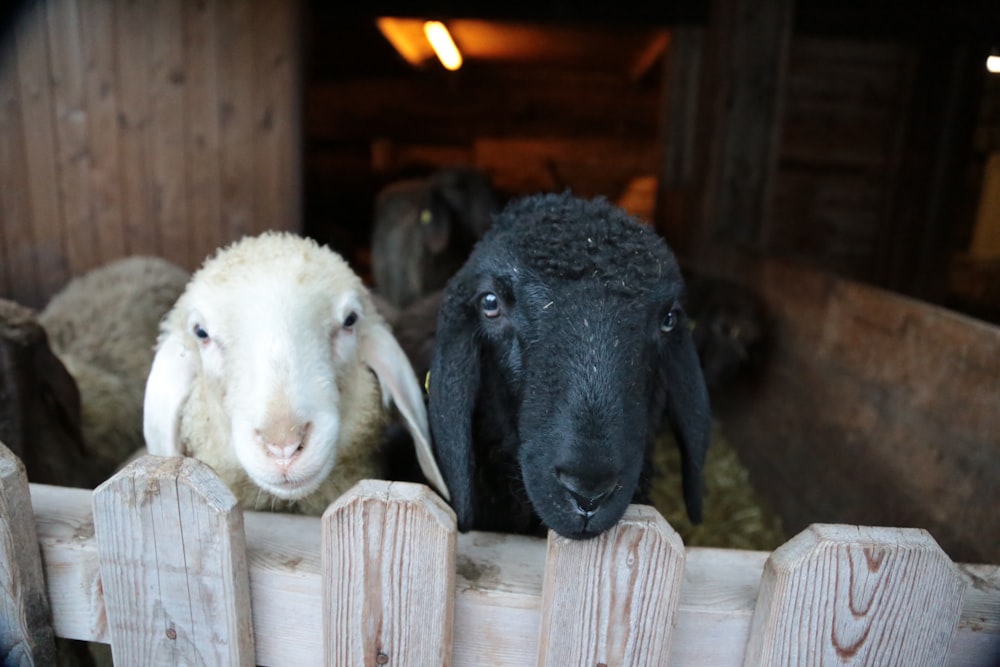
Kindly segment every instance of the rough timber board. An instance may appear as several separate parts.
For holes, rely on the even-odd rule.
[[[772,342],[760,375],[714,403],[726,433],[762,495],[782,516],[785,528],[792,534],[815,522],[925,528],[955,561],[1000,563],[1000,513],[995,511],[1000,464],[1000,328],[928,304],[779,259],[745,256],[721,273],[756,291],[768,309]]]
[[[531,665],[536,653],[546,543],[540,539],[470,533],[457,536],[456,613],[454,667],[471,667],[484,664],[484,655],[496,667]],[[321,652],[320,519],[248,512],[244,515],[258,664],[277,666],[311,664]],[[671,652],[673,662],[710,667],[741,666],[767,552],[689,548]],[[104,604],[94,582],[100,581],[88,491],[32,484],[31,492],[57,636],[108,641],[101,631]],[[1000,656],[1000,564],[958,565],[964,579],[968,580],[961,618],[946,664],[950,667],[995,667]]]

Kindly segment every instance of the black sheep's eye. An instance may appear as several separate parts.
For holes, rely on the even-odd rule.
[[[357,321],[358,317],[356,312],[352,311],[347,315],[343,322],[343,327],[346,329],[350,329]]]
[[[197,323],[192,327],[193,332],[197,338],[206,343],[210,338],[208,332],[202,327]]]
[[[661,324],[660,329],[661,332],[666,333],[670,332],[676,327],[680,320],[679,310],[675,308],[669,311]]]
[[[483,315],[488,318],[496,318],[500,313],[500,303],[496,293],[488,292],[481,297],[480,304]]]

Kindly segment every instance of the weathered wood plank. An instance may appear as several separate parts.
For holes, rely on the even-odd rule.
[[[775,551],[765,567],[744,663],[745,667],[797,664],[891,664],[921,666],[941,665],[945,662],[961,611],[965,584],[956,567],[926,532],[918,529],[864,528],[847,526],[815,524]]]
[[[70,275],[78,275],[94,267],[99,263],[91,215],[89,180],[91,150],[84,82],[84,68],[80,19],[81,7],[77,0],[64,0],[45,4],[50,69],[47,82],[51,92],[53,109],[52,127],[55,137],[55,152],[52,156],[58,181],[47,185],[57,202],[64,235],[64,250]]]
[[[694,190],[697,185],[696,178],[697,156],[695,150],[698,118],[698,88],[702,71],[702,45],[705,29],[698,27],[680,27],[672,30],[670,42],[663,59],[663,72],[659,114],[659,150],[660,154],[655,202],[654,225],[678,255],[687,256],[695,222],[692,212]]]
[[[150,15],[153,3],[136,1],[126,2],[119,0],[114,4],[117,81],[117,118],[121,159],[120,174],[124,216],[125,250],[130,254],[160,254],[159,230],[152,223],[152,154],[149,147],[149,134],[155,130],[151,125],[147,87],[147,56],[149,49]]]
[[[457,541],[453,664],[457,667],[522,667],[536,659],[546,544],[542,539],[473,532],[459,535]],[[245,516],[257,663],[282,667],[316,663],[322,652],[322,599],[320,518],[249,512]],[[742,664],[762,572],[769,553],[705,548],[688,548],[670,664],[729,667]],[[107,642],[89,491],[31,484],[31,494],[44,561],[56,635]],[[962,614],[946,664],[950,667],[994,667],[1000,652],[1000,565],[962,565],[960,575],[968,582]]]
[[[254,193],[256,187],[254,180],[255,168],[253,164],[254,75],[252,66],[257,39],[252,30],[253,5],[260,0],[250,2],[239,0],[218,0],[215,10],[216,50],[219,138],[219,155],[221,194],[221,222],[224,239],[231,240],[253,233],[255,228]]]
[[[632,505],[615,527],[594,539],[583,541],[564,538],[550,531],[543,593],[538,660],[539,667],[561,665],[617,665],[664,664],[669,653],[684,568],[685,554],[681,538],[653,507]]]
[[[218,67],[215,55],[217,34],[216,25],[217,0],[206,0],[205,2],[183,3],[186,102],[185,106],[186,192],[194,205],[189,206],[187,221],[192,246],[183,264],[193,269],[213,250],[221,246],[227,237],[222,228],[220,170],[220,145]]]
[[[3,290],[0,294],[32,307],[40,307],[41,301],[34,249],[35,242],[28,193],[25,150],[21,118],[22,110],[19,96],[20,88],[15,39],[0,40],[0,213],[4,222],[0,227],[0,240],[3,250],[0,256]]]
[[[258,0],[253,3],[252,28],[254,34],[266,37],[257,41],[253,53],[253,138],[254,194],[254,230],[258,232],[270,229],[301,229],[301,209],[296,192],[301,179],[301,151],[299,135],[301,124],[301,74],[295,53],[301,43],[299,5],[281,0]],[[338,220],[335,225],[347,222]]]
[[[645,141],[624,141],[598,136],[581,136],[574,139],[482,138],[473,142],[474,164],[490,175],[493,185],[502,191],[513,192],[558,191],[570,186],[576,195],[591,197],[601,195],[615,198],[622,193],[635,175],[655,173],[658,158],[655,144]]]
[[[415,484],[369,480],[359,482],[324,513],[322,561],[325,580],[323,587],[324,664],[331,665],[434,664],[451,665],[454,609],[456,524],[453,511],[428,487]]]
[[[304,112],[305,135],[313,141],[342,141],[370,137],[386,137],[402,142],[445,143],[468,142],[480,137],[510,137],[568,139],[580,136],[609,136],[623,139],[656,137],[658,92],[655,86],[643,87],[632,85],[626,78],[605,72],[577,72],[523,67],[504,71],[486,72],[474,78],[455,80],[422,78],[360,79],[320,82],[307,87]],[[406,114],[399,113],[399,100],[406,100]]]
[[[148,172],[150,193],[150,218],[148,224],[159,230],[161,257],[185,266],[189,261],[192,232],[188,215],[189,203],[195,206],[201,204],[195,200],[189,200],[184,176],[187,166],[185,146],[186,71],[183,35],[184,3],[175,1],[149,3],[149,48],[145,71],[150,129],[148,136],[151,159]]]
[[[704,218],[698,244],[700,251],[709,251],[715,239],[724,238],[730,243],[757,244],[766,228],[780,133],[789,45],[792,32],[795,3],[788,0],[765,2],[761,0],[726,0],[713,3],[705,43],[707,49],[702,91],[705,98],[703,113],[708,122],[701,130],[700,146],[704,147],[707,163],[700,204]]]
[[[14,30],[20,86],[21,128],[23,134],[25,183],[30,205],[30,220],[36,231],[33,250],[37,264],[37,276],[42,294],[48,296],[64,285],[70,277],[64,241],[64,232],[58,196],[52,186],[58,182],[58,173],[56,165],[57,145],[53,130],[54,115],[52,93],[49,81],[51,67],[47,47],[47,36],[44,18],[45,6],[39,3],[31,6]]]
[[[0,592],[0,660],[6,665],[21,667],[55,665],[55,646],[48,599],[46,597],[45,582],[26,472],[20,460],[0,442]]]
[[[208,466],[194,459],[145,456],[133,462],[93,492],[94,527],[101,560],[101,579],[114,659],[117,664],[139,664],[254,665],[254,657],[249,582],[242,517],[234,496]]]
[[[729,274],[761,296],[769,313],[771,337],[768,357],[759,377],[715,401],[727,437],[740,454],[762,494],[782,515],[786,529],[796,532],[815,522],[926,528],[953,559],[968,562],[1000,562],[1000,517],[986,498],[997,498],[996,481],[1000,476],[1000,382],[1000,328],[918,301],[780,260],[750,260],[745,267]],[[892,496],[886,496],[885,484],[892,484]]]
[[[84,72],[85,101],[88,117],[89,149],[89,198],[91,223],[86,232],[94,237],[99,264],[125,255],[125,241],[121,166],[119,152],[118,103],[118,78],[115,59],[116,41],[113,37],[115,33],[115,0],[86,0],[85,11],[79,12],[79,26]]]

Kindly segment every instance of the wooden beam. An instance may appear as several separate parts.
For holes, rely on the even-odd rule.
[[[791,0],[723,0],[713,3],[706,40],[706,65],[702,79],[701,117],[707,120],[699,131],[699,153],[706,155],[700,194],[699,252],[708,252],[714,244],[757,245],[766,227],[781,124],[785,72],[792,29],[795,3]]]
[[[0,588],[4,593],[0,598],[0,655],[8,665],[42,666],[56,664],[55,647],[40,551],[37,546],[37,537],[28,481],[23,464],[10,450],[0,444]]]
[[[659,116],[659,145],[660,157],[654,218],[655,227],[677,254],[684,256],[691,252],[691,241],[695,227],[695,191],[697,184],[696,134],[698,129],[698,103],[703,64],[702,55],[705,29],[698,27],[683,27],[672,30],[670,44],[664,55]]]
[[[489,664],[499,667],[521,667],[534,662],[537,649],[546,549],[543,539],[473,532],[457,536],[453,667]],[[277,667],[316,664],[322,652],[321,518],[247,512],[245,518],[257,663]],[[688,547],[669,664],[742,665],[763,571],[769,554],[765,552]],[[31,484],[31,491],[56,636],[107,642],[101,620],[105,618],[88,490]],[[993,667],[992,657],[1000,650],[1000,569],[995,565],[959,565],[959,572],[968,585],[957,630],[946,664],[950,667]]]
[[[718,396],[713,406],[729,441],[738,452],[761,494],[783,516],[785,530],[795,532],[816,521],[889,526],[917,526],[927,529],[954,560],[1000,561],[1000,516],[985,498],[996,498],[996,480],[1000,478],[1000,411],[1000,329],[944,309],[785,261],[751,259],[746,267],[730,275],[758,294],[768,311],[769,347],[760,375]]]
[[[915,80],[909,97],[902,154],[891,197],[888,223],[879,239],[873,272],[876,283],[894,290],[938,303],[946,293],[949,265],[954,255],[967,249],[968,235],[975,212],[974,208],[962,205],[982,86],[985,75],[983,64],[989,49],[988,44],[963,41],[935,41],[922,47],[916,65]]]
[[[306,132],[311,141],[341,141],[383,137],[403,142],[431,143],[470,142],[477,137],[533,137],[546,138],[586,136],[649,138],[656,133],[657,95],[655,90],[631,85],[624,77],[602,74],[523,71],[491,76],[475,76],[467,79],[420,75],[393,79],[330,82],[309,86],[306,103]]]

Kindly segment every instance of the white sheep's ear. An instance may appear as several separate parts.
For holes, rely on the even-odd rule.
[[[181,447],[179,430],[181,408],[190,392],[197,370],[197,353],[186,348],[177,336],[167,336],[161,343],[155,355],[146,384],[143,409],[143,432],[149,454],[161,456],[181,456],[185,454]]]
[[[450,500],[450,494],[432,452],[426,409],[421,390],[409,360],[390,331],[381,323],[373,323],[363,340],[361,353],[366,363],[375,373],[382,387],[383,395],[388,391],[413,439],[419,465],[425,477],[445,500]]]

